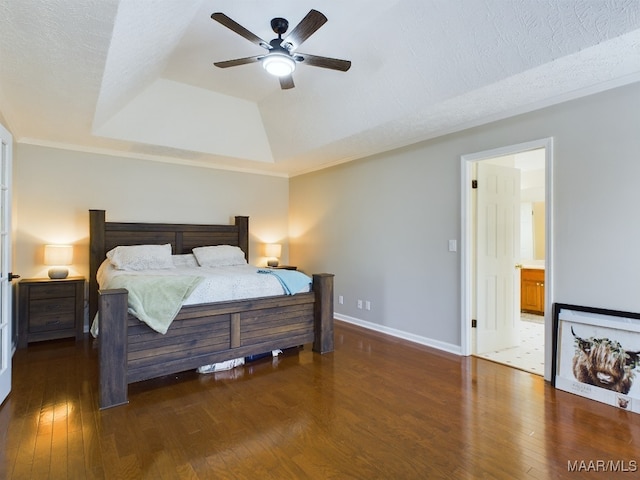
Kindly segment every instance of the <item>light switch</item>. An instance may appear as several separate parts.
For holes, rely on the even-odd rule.
[[[448,249],[450,252],[454,252],[457,251],[457,240],[453,239],[448,241]]]

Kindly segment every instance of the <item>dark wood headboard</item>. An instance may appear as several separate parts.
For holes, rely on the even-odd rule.
[[[247,261],[249,257],[249,244],[248,225],[249,217],[243,216],[235,216],[235,225],[172,224],[154,223],[133,223],[105,222],[105,210],[89,210],[90,218],[90,267],[89,290],[89,321],[91,322],[97,311],[98,299],[98,286],[96,276],[99,267],[106,257],[106,253],[111,249],[120,245],[163,244],[171,243],[173,254],[182,254],[191,253],[192,249],[199,246],[222,245],[231,245],[240,247],[244,251]]]

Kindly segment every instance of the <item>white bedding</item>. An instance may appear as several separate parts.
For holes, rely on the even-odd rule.
[[[209,267],[199,267],[194,255],[173,255],[175,268],[152,270],[126,271],[116,269],[108,260],[104,261],[98,270],[97,275],[98,283],[101,289],[109,288],[109,280],[119,275],[160,275],[164,276],[181,275],[192,275],[205,278],[182,304],[186,305],[271,296],[283,295],[285,292],[279,280],[273,275],[257,274],[259,268],[248,265]],[[310,292],[310,283],[307,287],[295,293]]]

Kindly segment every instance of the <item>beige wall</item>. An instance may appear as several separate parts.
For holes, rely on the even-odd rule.
[[[231,223],[235,215],[250,215],[250,263],[265,264],[260,243],[279,241],[284,242],[283,261],[287,261],[288,205],[288,179],[281,178],[170,164],[35,146],[18,144],[14,151],[14,271],[24,278],[47,276],[47,268],[43,264],[43,245],[47,243],[70,243],[74,245],[74,263],[70,270],[71,275],[88,276],[88,209],[105,209],[109,221],[134,221],[190,223]]]
[[[461,156],[550,137],[554,137],[554,254],[554,301],[640,312],[640,278],[636,272],[640,256],[635,240],[640,237],[640,222],[635,221],[640,198],[637,180],[640,176],[640,83],[617,89],[324,170],[293,178],[290,183],[291,262],[312,266],[312,270],[335,272],[336,297],[343,296],[344,304],[335,303],[336,313],[344,318],[412,336],[433,345],[454,351],[460,347],[461,277],[460,252],[448,252],[448,239],[461,240]],[[371,310],[356,308],[358,299],[371,301]]]
[[[544,260],[546,255],[545,248],[545,202],[533,202],[532,206],[533,212],[533,222],[534,244],[534,258],[538,260]]]

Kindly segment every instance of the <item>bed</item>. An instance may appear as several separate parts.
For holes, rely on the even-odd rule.
[[[248,261],[249,240],[248,217],[236,216],[234,225],[209,225],[107,222],[105,210],[90,210],[90,252],[89,315],[91,320],[99,311],[100,331],[97,341],[99,348],[99,406],[103,409],[128,403],[128,384],[237,358],[263,354],[270,351],[289,348],[311,343],[313,351],[322,354],[333,351],[333,275],[328,273],[312,274],[311,292],[183,306],[164,335],[154,331],[128,312],[127,289],[99,290],[97,273],[109,250],[117,246],[171,244],[173,254],[189,254],[194,247],[224,245],[239,246]]]

